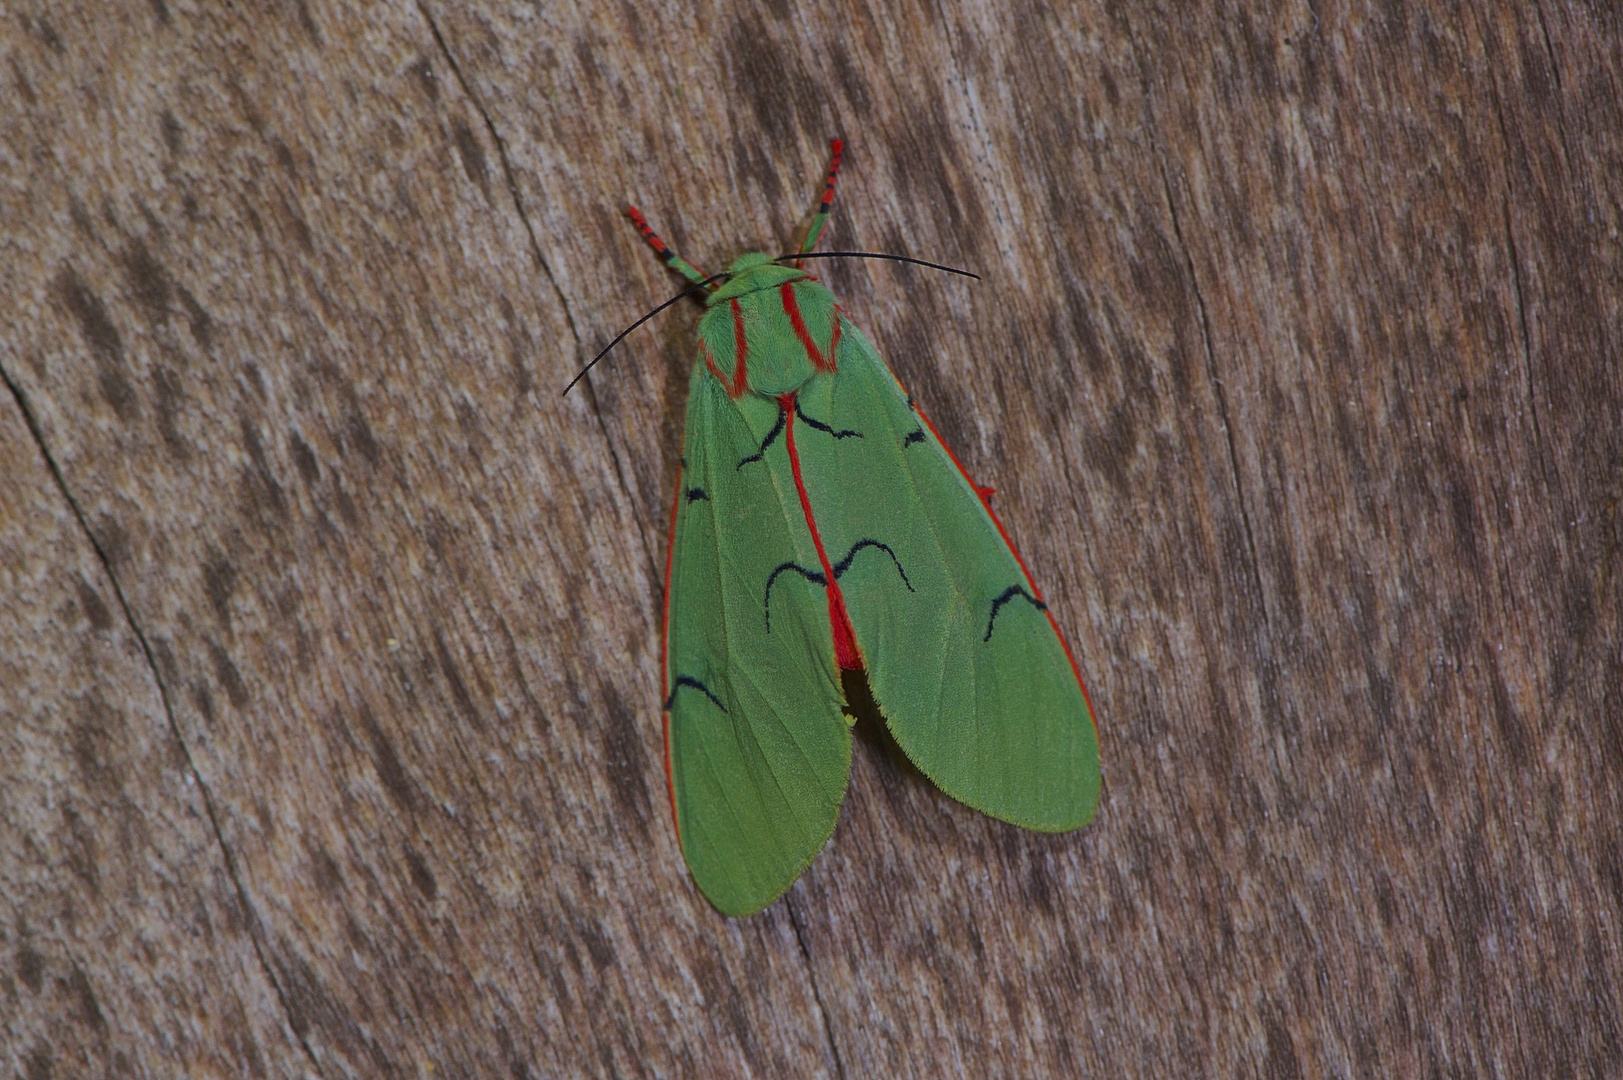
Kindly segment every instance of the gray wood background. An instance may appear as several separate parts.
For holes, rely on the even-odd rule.
[[[0,852],[0,1071],[21,1077],[1062,1076],[1616,1076],[1623,1072],[1623,555],[1623,14],[1602,0],[1231,4],[645,4],[26,0],[0,4]],[[565,400],[557,392],[602,343],[677,286],[620,215],[629,199],[701,266],[783,242],[812,206],[831,134],[850,144],[830,245],[907,253],[978,269],[983,285],[881,264],[828,265],[827,279],[998,503],[1075,646],[1100,716],[1107,787],[1097,822],[1070,837],[1030,835],[959,807],[863,742],[837,837],[786,899],[755,919],[724,921],[689,884],[666,815],[660,745],[657,611],[695,308],[674,308]]]

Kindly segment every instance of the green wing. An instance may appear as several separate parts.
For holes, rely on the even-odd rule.
[[[994,817],[1040,831],[1067,831],[1088,823],[1097,805],[1100,783],[1097,733],[1078,673],[1037,590],[979,495],[866,339],[847,321],[835,375],[816,378],[802,389],[798,403],[809,422],[795,430],[816,520],[845,600],[874,695],[898,744],[927,776],[951,796]]]
[[[666,616],[667,765],[681,848],[696,882],[719,911],[736,917],[759,911],[782,894],[819,852],[833,833],[849,775],[852,739],[842,712],[825,592],[815,572],[819,564],[785,457],[777,403],[749,393],[732,400],[702,364],[695,367],[687,410],[684,462],[673,527]],[[807,575],[784,566],[810,568]]]

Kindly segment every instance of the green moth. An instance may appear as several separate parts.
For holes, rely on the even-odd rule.
[[[706,294],[687,406],[685,442],[668,546],[663,655],[666,772],[680,846],[695,881],[716,908],[730,917],[755,913],[781,896],[832,836],[847,785],[852,750],[851,722],[844,713],[841,672],[863,669],[894,740],[919,769],[949,795],[987,814],[1029,829],[1061,833],[1089,822],[1101,788],[1097,732],[1074,658],[990,504],[874,349],[804,265],[829,217],[843,145],[836,139],[822,200],[797,253],[782,258],[746,253],[711,279],[669,250],[633,206],[628,212],[655,252]]]

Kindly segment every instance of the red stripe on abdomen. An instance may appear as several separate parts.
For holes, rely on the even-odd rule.
[[[830,625],[838,666],[843,670],[859,670],[863,664],[840,589],[820,536],[803,479],[793,429],[795,414],[794,392],[779,397],[778,402],[785,415],[785,439],[793,477],[807,525],[825,577]]]

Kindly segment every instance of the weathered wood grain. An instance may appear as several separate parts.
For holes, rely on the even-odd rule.
[[[209,802],[168,719],[151,665],[92,546],[32,438],[14,399],[0,400],[0,597],[0,686],[4,686],[0,749],[0,892],[5,898],[0,944],[6,959],[0,979],[0,1032],[9,1068],[18,1077],[96,1075],[95,1063],[117,1070],[158,1056],[173,1070],[198,1075],[291,1075],[299,1051],[274,985],[263,975],[227,854],[221,848]]]
[[[262,10],[128,0],[16,7],[0,25],[0,366],[11,394],[0,410],[0,801],[0,1032],[17,1075],[1073,1075],[1609,1075],[1623,1069],[1623,867],[1615,828],[1623,807],[1623,374],[1623,20],[1602,4],[1135,6],[658,6],[292,3]],[[660,573],[695,311],[679,309],[633,338],[571,398],[556,391],[617,330],[676,287],[619,215],[628,198],[701,267],[785,238],[811,205],[830,134],[851,144],[830,242],[970,265],[981,287],[885,265],[831,264],[826,278],[997,502],[1075,645],[1101,718],[1107,790],[1097,823],[1066,838],[1030,835],[960,808],[863,742],[840,832],[788,898],[754,920],[723,921],[690,886],[668,825],[658,737]]]

